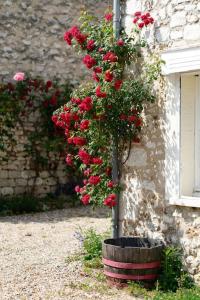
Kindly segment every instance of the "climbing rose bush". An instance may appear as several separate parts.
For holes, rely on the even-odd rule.
[[[75,190],[79,195],[81,200],[84,205],[91,203],[95,205],[104,205],[110,207],[116,206],[116,195],[120,190],[119,181],[113,183],[112,176],[112,149],[113,145],[117,148],[118,154],[118,165],[122,165],[122,155],[127,146],[131,147],[131,142],[140,142],[140,133],[143,122],[142,114],[144,105],[148,102],[153,102],[155,97],[151,94],[152,86],[152,81],[157,78],[158,68],[154,65],[149,68],[145,68],[146,73],[140,74],[131,74],[124,76],[124,71],[130,64],[137,65],[141,62],[142,53],[141,49],[147,47],[141,31],[155,22],[149,13],[144,14],[137,12],[133,17],[133,28],[132,35],[128,36],[122,29],[119,40],[114,38],[112,22],[113,14],[109,12],[100,20],[84,12],[80,19],[81,27],[74,26],[64,33],[64,39],[67,44],[83,55],[82,62],[91,74],[91,81],[83,84],[71,94],[71,99],[66,104],[55,112],[52,119],[56,126],[63,128],[65,132],[66,146],[67,151],[66,158],[66,163],[72,170],[78,168],[82,173],[84,183],[80,186],[76,186]]]

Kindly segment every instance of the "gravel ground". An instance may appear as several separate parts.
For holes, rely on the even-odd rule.
[[[115,289],[106,288],[99,282],[94,282],[92,278],[88,277],[83,273],[80,261],[70,262],[66,263],[66,258],[80,250],[80,244],[74,235],[80,228],[85,229],[92,227],[96,229],[100,232],[104,232],[110,228],[111,223],[108,214],[105,210],[98,210],[94,212],[89,208],[81,207],[79,208],[67,209],[29,215],[24,215],[0,218],[0,300],[47,300],[71,299],[82,300],[95,298],[108,300],[126,298],[126,300],[133,300],[134,298],[130,296],[124,291]]]

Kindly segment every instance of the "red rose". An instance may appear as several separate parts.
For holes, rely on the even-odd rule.
[[[94,50],[95,46],[95,41],[93,40],[89,40],[87,43],[87,49],[90,51]]]
[[[152,25],[154,23],[154,19],[151,17],[150,16],[149,20]]]
[[[77,104],[77,105],[81,103],[81,99],[79,98],[71,98],[71,102]]]
[[[76,34],[75,38],[77,42],[81,45],[86,41],[87,37],[87,36],[81,33],[77,33],[79,34]]]
[[[110,51],[106,53],[103,57],[103,61],[116,62],[118,59],[117,55],[114,53]]]
[[[90,121],[88,120],[82,120],[80,126],[80,130],[83,130],[81,131],[86,130],[89,128]]]
[[[71,109],[71,108],[66,106],[65,104],[64,106],[64,111],[65,111],[69,112]]]
[[[67,123],[69,126],[71,118],[71,113],[67,112],[65,113],[60,114],[61,119]]]
[[[78,33],[79,35],[80,31],[78,27],[77,26],[73,26],[72,29],[71,27],[69,31],[73,37],[76,37]]]
[[[100,53],[101,53],[105,50],[103,48],[99,48],[98,51]]]
[[[104,81],[111,82],[112,81],[114,76],[113,77],[113,73],[109,70],[108,69],[105,73],[104,79],[106,80]]]
[[[86,143],[86,139],[82,137],[74,137],[73,139],[73,143],[78,146],[84,146]]]
[[[105,172],[107,176],[111,176],[112,170],[112,168],[111,167],[107,167],[105,171]]]
[[[100,165],[104,162],[103,161],[102,159],[98,157],[94,157],[92,160],[93,164]]]
[[[126,120],[127,118],[127,116],[126,115],[122,113],[119,117],[121,121],[122,120]]]
[[[142,119],[138,118],[135,123],[135,126],[138,127],[142,126]]]
[[[134,25],[135,24],[139,21],[139,18],[134,18],[133,21]]]
[[[54,123],[56,123],[58,120],[58,116],[54,114],[51,118]]]
[[[98,67],[94,67],[93,71],[96,73],[102,73],[102,68],[97,66]]]
[[[144,27],[145,23],[143,22],[142,22],[138,24],[138,27],[142,29]]]
[[[46,82],[46,88],[48,89],[52,87],[52,80],[51,82],[50,80]]]
[[[73,144],[73,137],[69,137],[67,140],[68,144]]]
[[[65,131],[65,133],[64,133],[66,137],[69,136],[69,132],[70,133],[68,128],[66,128]]]
[[[85,177],[86,176],[89,176],[91,172],[91,170],[90,169],[86,169],[84,172]]]
[[[119,90],[120,89],[123,82],[122,80],[116,80],[114,86],[115,90]]]
[[[75,112],[72,116],[72,119],[75,121],[79,121],[79,115],[76,113]]]
[[[115,206],[116,206],[116,195],[115,194],[111,194],[104,200],[103,204],[111,208]]]
[[[101,88],[99,85],[96,89],[96,96],[100,98],[104,98],[108,96],[107,95],[105,92],[101,92]]]
[[[73,37],[71,33],[67,31],[67,33],[66,31],[64,35],[64,39],[67,43],[67,44],[71,46],[72,44],[72,39]]]
[[[109,188],[113,188],[114,186],[114,185],[113,181],[109,181],[107,184],[107,185]]]
[[[141,15],[141,13],[142,12],[138,11],[134,13],[135,18],[136,17],[140,17]]]
[[[140,138],[138,137],[134,137],[133,140],[134,143],[140,143]]]
[[[92,102],[92,98],[88,96],[89,97],[84,98],[81,104],[79,104],[79,107],[81,111],[87,111],[91,110],[93,106]]]
[[[104,17],[107,22],[113,21],[112,20],[113,18],[113,14],[111,13],[107,13],[107,15],[106,13]]]
[[[100,183],[101,181],[101,180],[100,176],[90,176],[89,180],[88,180],[91,185],[96,185]]]
[[[73,162],[72,158],[73,158],[71,154],[67,154],[66,159],[66,163],[70,166],[74,165],[73,164]]]
[[[75,188],[75,192],[78,193],[80,193],[80,186],[76,186]]]
[[[90,69],[96,64],[96,60],[93,58],[88,54],[83,58],[83,63],[85,64],[88,69]]]
[[[84,185],[86,185],[88,182],[88,180],[86,179],[83,180]]]
[[[84,205],[88,205],[89,203],[90,197],[91,196],[87,194],[85,195],[81,198],[81,200]]]
[[[84,164],[88,165],[90,163],[91,157],[85,150],[80,149],[78,153],[78,155],[80,159]]]
[[[50,100],[49,103],[53,106],[57,105],[57,99],[55,95],[53,95]]]
[[[128,121],[131,122],[133,122],[138,118],[134,115],[132,115],[128,117]]]
[[[124,46],[124,41],[121,39],[120,38],[117,42],[117,45],[120,46]]]
[[[100,80],[99,76],[94,72],[93,72],[92,76],[93,80],[95,80],[97,82],[101,81]]]

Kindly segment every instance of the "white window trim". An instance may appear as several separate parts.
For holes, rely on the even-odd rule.
[[[198,75],[196,78],[196,90],[195,113],[195,180],[194,193],[198,191],[198,195],[200,195],[200,136],[196,133],[199,132],[200,132],[200,119],[199,115],[200,109],[200,78]]]
[[[166,63],[163,69],[163,74],[166,75],[167,87],[166,96],[166,120],[165,151],[166,155],[165,164],[165,193],[166,199],[170,205],[175,205],[193,207],[200,207],[200,197],[192,197],[180,196],[180,164],[181,160],[180,153],[180,118],[181,90],[180,83],[181,73],[186,72],[191,72],[195,70],[200,70],[200,47],[194,47],[196,48],[191,48],[176,50],[170,50],[167,52],[163,53],[162,58]]]

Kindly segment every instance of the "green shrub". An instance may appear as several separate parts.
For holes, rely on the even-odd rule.
[[[178,292],[175,293],[171,292],[165,293],[161,292],[157,293],[157,295],[153,297],[153,300],[200,300],[200,288],[196,287],[197,288],[187,289],[181,289],[176,291]]]
[[[173,247],[168,247],[164,249],[163,253],[162,264],[161,263],[162,268],[162,272],[159,278],[158,282],[158,286],[160,290],[166,291],[170,291],[174,292],[179,288],[190,288],[194,285],[192,280],[185,270],[183,270],[182,257],[182,253],[181,249],[171,246]]]
[[[38,198],[33,196],[29,194],[23,194],[25,195],[16,196],[4,197],[0,197],[0,216],[13,215],[21,214],[26,213],[30,213],[41,212],[49,210],[57,209],[61,209],[65,208],[66,204],[66,203],[70,203],[73,207],[74,206],[76,201],[75,196],[71,196],[66,199],[66,197],[56,197],[52,195],[47,196],[43,198]]]
[[[87,260],[91,260],[95,258],[100,258],[102,254],[102,242],[103,238],[102,235],[98,234],[94,229],[90,229],[86,231],[84,235],[83,247],[86,254],[85,253],[84,259]]]

